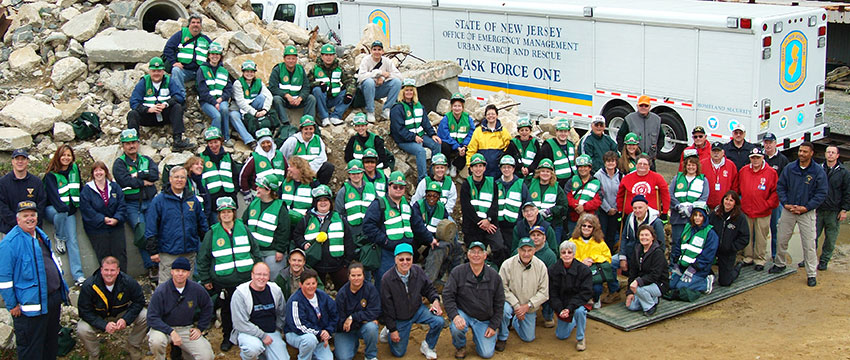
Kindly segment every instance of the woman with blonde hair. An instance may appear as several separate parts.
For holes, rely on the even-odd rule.
[[[101,161],[97,161],[92,165],[91,179],[81,190],[80,210],[85,231],[96,254],[98,263],[105,257],[112,256],[118,259],[121,271],[127,273],[126,238],[123,224],[127,219],[126,206],[123,192],[118,184],[114,182],[107,166]]]
[[[416,157],[417,175],[417,182],[421,181],[427,174],[427,160],[425,147],[431,149],[431,154],[440,153],[442,140],[438,137],[436,132],[426,117],[424,109],[418,99],[418,95],[414,79],[404,79],[402,89],[399,93],[398,100],[390,111],[390,132],[393,139],[402,150]]]
[[[579,219],[570,241],[576,244],[576,258],[590,268],[593,276],[593,294],[594,308],[601,308],[600,296],[603,290],[603,283],[607,282],[609,294],[605,299],[605,303],[612,303],[620,300],[619,289],[619,283],[612,269],[611,264],[612,256],[610,250],[604,240],[604,234],[598,219],[594,214],[584,213]]]
[[[71,275],[75,280],[75,284],[80,285],[85,279],[80,258],[76,227],[76,212],[80,202],[81,179],[79,169],[75,161],[75,156],[72,148],[68,145],[61,145],[57,149],[49,163],[43,181],[48,202],[45,213],[47,220],[55,225],[56,251],[60,254],[64,254],[67,249]]]
[[[621,173],[625,175],[630,173],[636,170],[637,157],[642,154],[639,144],[640,136],[634,133],[628,133],[625,138],[621,156],[618,161],[618,167]]]
[[[319,182],[316,178],[316,172],[312,170],[307,160],[299,156],[293,156],[287,160],[288,162],[288,167],[286,171],[286,176],[280,188],[281,198],[287,205],[290,211],[289,213],[291,224],[297,224],[312,206],[313,200],[311,193],[312,189],[318,186]]]

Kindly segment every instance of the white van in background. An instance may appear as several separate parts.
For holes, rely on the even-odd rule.
[[[285,21],[294,23],[300,27],[311,30],[317,26],[320,34],[326,35],[338,44],[340,44],[340,36],[339,1],[335,0],[252,0],[251,4],[254,12],[265,22],[278,21]]]

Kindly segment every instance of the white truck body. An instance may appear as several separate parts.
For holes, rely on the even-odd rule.
[[[292,22],[302,28],[311,30],[318,25],[320,34],[338,34],[340,30],[339,5],[339,1],[335,0],[251,0],[252,8],[259,18],[267,22],[276,21],[287,21]],[[328,37],[334,40],[334,35]]]
[[[684,0],[644,0],[622,1],[601,0],[513,1],[462,0],[346,0],[341,3],[343,45],[358,43],[361,29],[369,22],[383,25],[391,44],[409,44],[414,54],[425,59],[455,60],[464,70],[459,82],[481,101],[494,92],[504,91],[522,103],[520,110],[534,116],[570,118],[576,128],[587,129],[593,115],[604,114],[614,135],[626,114],[635,110],[638,96],[645,94],[652,98],[653,112],[660,114],[668,141],[659,157],[678,162],[679,154],[690,140],[690,130],[703,125],[712,141],[728,141],[734,124],[744,124],[749,142],[757,142],[770,130],[786,148],[797,146],[805,139],[816,140],[825,136],[822,99],[825,71],[826,15],[824,9]]]

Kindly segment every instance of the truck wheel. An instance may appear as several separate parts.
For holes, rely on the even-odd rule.
[[[609,136],[614,140],[617,141],[617,134],[620,128],[625,121],[624,118],[630,113],[635,111],[626,105],[618,105],[610,108],[603,113],[603,115],[607,122],[606,126],[608,131]]]
[[[679,162],[680,155],[687,145],[687,132],[682,120],[678,114],[674,111],[665,111],[658,114],[661,119],[661,128],[665,136],[665,142],[663,148],[658,152],[657,157],[662,160],[674,162]]]

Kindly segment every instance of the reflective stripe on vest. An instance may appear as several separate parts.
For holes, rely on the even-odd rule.
[[[244,100],[249,101],[249,102],[256,98],[262,91],[262,81],[256,78],[252,80],[251,86],[248,86],[247,81],[244,77],[240,77],[239,80],[242,88],[243,96]]]
[[[414,104],[412,109],[406,102],[400,102],[402,105],[405,112],[405,122],[404,120],[405,129],[408,130],[421,137],[425,134],[422,126],[422,118],[424,111],[421,103]]]
[[[501,182],[498,183],[498,206],[499,204],[498,219],[501,222],[509,222],[514,223],[518,218],[522,200],[522,187],[523,183],[520,179],[516,179],[512,185],[507,189],[504,188],[504,184]]]
[[[314,134],[308,143],[304,144],[304,143],[300,141],[296,141],[295,147],[293,151],[293,155],[302,157],[309,163],[315,159],[321,154],[322,148],[322,144],[319,136]]]
[[[180,42],[177,47],[177,62],[184,64],[191,64],[193,57],[198,65],[201,65],[207,61],[207,55],[209,46],[209,42],[204,36],[199,36],[196,40],[189,42],[193,37],[187,27],[183,27],[182,30]]]
[[[251,245],[245,225],[237,218],[234,223],[233,232],[232,236],[226,232],[220,223],[216,224],[212,226],[212,242],[211,246],[212,254],[215,263],[214,268],[216,275],[223,276],[231,274],[235,269],[239,272],[250,272],[255,262],[251,256]]]
[[[357,226],[361,224],[366,212],[367,208],[376,197],[375,186],[371,182],[365,181],[362,194],[349,182],[344,182],[345,192],[345,210],[346,218],[350,225]]]
[[[312,207],[312,197],[310,184],[306,184],[300,183],[296,185],[294,180],[288,180],[283,183],[281,194],[281,198],[288,206],[290,210],[304,216],[308,210]]]
[[[132,178],[134,174],[138,173],[140,168],[148,169],[149,162],[147,157],[141,155],[137,155],[138,161],[138,167],[134,167],[127,158],[125,154],[122,154],[119,158],[124,162],[128,169],[128,173]],[[126,195],[132,195],[140,193],[140,188],[127,187],[123,187],[122,192]]]
[[[537,145],[536,141],[532,138],[528,143],[527,147],[523,148],[522,143],[519,138],[515,138],[511,140],[514,144],[516,148],[520,150],[521,155],[519,160],[522,165],[527,167],[532,165],[535,156],[536,158]]]
[[[545,191],[541,191],[541,185],[538,179],[534,178],[531,182],[529,186],[530,197],[532,201],[539,209],[543,210],[551,208],[556,205],[557,197],[557,185],[548,185]]]
[[[58,188],[58,194],[61,201],[68,205],[80,203],[80,189],[81,185],[80,180],[79,170],[76,164],[72,162],[70,171],[67,178],[65,176],[55,172],[52,172],[56,179]]]
[[[294,71],[290,74],[286,68],[285,64],[281,63],[278,65],[280,74],[279,88],[292,96],[299,96],[303,85],[305,72],[303,68],[300,64],[296,64]]]
[[[575,147],[568,139],[567,144],[567,151],[566,155],[555,139],[553,138],[547,140],[553,153],[553,161],[556,175],[559,180],[567,179],[573,176],[576,169],[574,164],[575,154]]]
[[[481,189],[476,188],[472,176],[467,178],[470,188],[471,203],[475,209],[477,216],[482,219],[488,219],[487,213],[492,205],[494,190],[494,178],[485,175]]]
[[[380,201],[384,202],[385,207],[384,214],[384,223],[388,240],[397,241],[406,238],[412,239],[413,235],[410,222],[411,218],[411,207],[403,197],[400,201],[400,210],[389,206],[394,203],[385,197],[381,197]]]
[[[447,218],[446,214],[446,210],[444,204],[438,201],[433,213],[429,218],[426,204],[426,200],[423,198],[418,201],[419,208],[424,222],[428,231],[435,235],[436,233],[437,227],[442,220]]]
[[[698,201],[703,191],[705,184],[705,180],[704,175],[699,175],[689,182],[684,173],[679,172],[677,176],[676,181],[674,196],[680,203],[692,203]]]
[[[263,155],[256,152],[257,151],[252,152],[252,156],[254,159],[255,172],[257,177],[265,177],[271,174],[275,174],[282,180],[285,176],[284,159],[283,155],[280,151],[276,150],[273,159],[269,159]]]
[[[590,179],[587,183],[583,183],[579,175],[575,175],[571,180],[571,189],[573,198],[577,200],[579,205],[582,205],[594,198],[601,187],[600,181],[592,177]]]
[[[282,200],[275,199],[266,207],[265,211],[261,211],[262,207],[261,200],[257,197],[249,204],[248,228],[252,235],[257,241],[260,248],[266,248],[270,247],[273,241],[274,233],[277,228],[280,209],[284,204]]]
[[[471,126],[470,123],[469,114],[464,111],[461,115],[460,119],[454,119],[454,113],[450,112],[445,115],[447,119],[449,132],[451,138],[455,140],[458,144],[462,144],[466,137]]]
[[[332,212],[329,226],[328,227],[327,235],[328,249],[331,257],[339,257],[344,255],[344,226],[341,218],[338,212]],[[321,246],[321,244],[316,244],[315,242],[316,238],[321,231],[322,224],[314,214],[311,214],[304,236],[305,241],[310,242],[312,246]]]
[[[679,261],[678,259],[680,265],[686,268],[695,263],[696,259],[702,252],[708,232],[712,229],[712,225],[708,225],[694,234],[690,223],[686,223],[682,233],[681,246],[681,255]]]
[[[376,197],[384,197],[386,192],[387,180],[383,173],[380,171],[376,171],[376,177],[374,180],[370,180],[366,177],[364,172],[364,180],[372,183],[375,187]]]
[[[166,74],[161,81],[158,89],[154,87],[152,80],[150,75],[145,75],[143,79],[145,86],[145,93],[143,99],[143,106],[152,107],[160,103],[167,103],[171,98],[169,89],[170,83],[170,76]]]
[[[217,99],[222,96],[223,90],[228,83],[229,75],[228,71],[222,66],[217,66],[214,71],[210,67],[202,66],[199,68],[203,75],[209,91],[209,95]]]
[[[329,79],[328,75],[322,67],[317,64],[314,68],[314,73],[315,81],[324,83],[329,85],[328,91],[331,96],[337,96],[340,92],[342,88],[342,81],[341,83],[342,72],[341,68],[337,67],[332,71]]]
[[[230,154],[225,154],[221,159],[219,164],[217,165],[211,161],[210,157],[204,154],[200,154],[204,164],[202,179],[202,183],[208,190],[210,194],[215,194],[222,190],[225,192],[235,192],[235,187],[232,174],[232,164]]]

